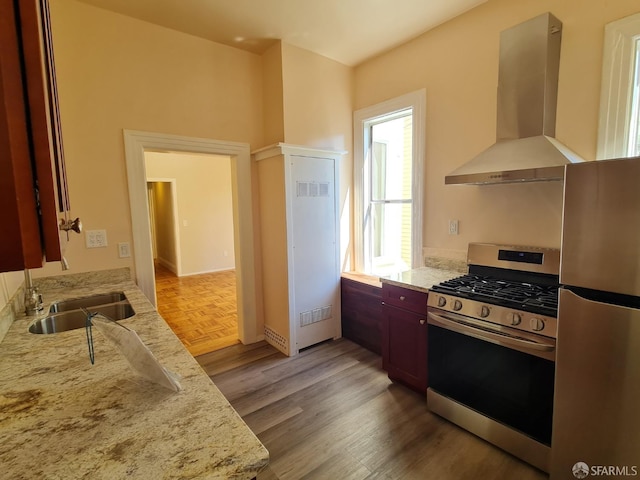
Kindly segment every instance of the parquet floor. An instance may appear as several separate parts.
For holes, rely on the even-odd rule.
[[[270,452],[270,463],[267,469],[258,475],[258,480],[318,479],[327,480],[414,480],[546,480],[547,475],[428,411],[424,397],[400,385],[392,383],[381,369],[381,357],[346,339],[323,343],[288,358],[266,343],[233,346],[195,358]]]
[[[238,343],[236,284],[235,270],[182,277],[178,277],[169,270],[156,262],[155,268],[158,311],[192,355],[196,356]]]

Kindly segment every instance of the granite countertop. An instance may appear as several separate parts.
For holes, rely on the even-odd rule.
[[[381,277],[381,282],[384,283],[414,290],[427,293],[435,285],[444,281],[463,275],[459,270],[449,270],[432,267],[423,267],[399,273],[386,277]]]
[[[369,285],[374,287],[381,288],[382,284],[381,285],[380,277],[378,276],[369,275],[357,272],[342,272],[341,277]]]
[[[46,309],[53,301],[112,291],[124,291],[137,315],[119,322],[136,331],[163,366],[181,376],[182,391],[174,392],[137,376],[120,353],[94,329],[95,365],[89,362],[85,328],[46,335],[30,334],[28,328],[35,318],[22,315],[15,319],[0,346],[0,460],[3,478],[42,479],[66,479],[79,478],[112,479],[128,477],[150,479],[170,478],[251,479],[268,464],[268,452],[133,282],[128,279],[128,269],[119,269],[115,275],[108,272],[76,278],[66,276],[39,282]]]
[[[447,280],[466,274],[468,270],[466,261],[452,258],[430,256],[425,258],[426,266],[386,276],[374,276],[357,272],[342,272],[341,276],[345,278],[367,284],[372,286],[379,287],[384,283],[427,293],[432,286]]]

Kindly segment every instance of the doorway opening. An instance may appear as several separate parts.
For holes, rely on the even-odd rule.
[[[251,161],[249,145],[245,143],[231,142],[139,131],[124,130],[124,140],[131,212],[135,277],[136,282],[152,304],[157,305],[147,187],[146,182],[145,152],[172,152],[226,155],[230,158],[235,262],[238,328],[238,338],[244,344],[254,343],[264,339],[264,322],[262,314],[262,300],[258,293],[257,281],[252,188]]]
[[[238,343],[237,304],[231,176],[231,161],[229,156],[185,153],[145,152],[149,213],[158,311],[192,355],[201,355]]]

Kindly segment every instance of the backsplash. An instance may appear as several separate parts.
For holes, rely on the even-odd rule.
[[[428,267],[457,272],[466,273],[468,269],[467,264],[465,260],[432,256],[424,256],[424,265]]]
[[[4,306],[0,311],[0,343],[3,339],[16,317],[24,311],[24,284],[22,284]]]
[[[84,285],[92,285],[106,283],[114,283],[131,280],[131,273],[127,266],[122,268],[87,272],[83,272],[71,275],[63,275],[38,278],[33,279],[33,284],[41,290],[48,290],[67,287],[69,288]]]

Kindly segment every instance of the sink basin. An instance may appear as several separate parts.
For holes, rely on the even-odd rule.
[[[36,334],[45,334],[56,333],[85,327],[87,314],[81,309],[83,308],[92,313],[96,312],[104,315],[113,320],[122,320],[133,316],[136,313],[123,292],[118,292],[62,301],[52,304],[49,310],[49,315],[32,323],[29,327],[29,332]]]
[[[55,313],[73,310],[78,310],[82,308],[90,309],[90,307],[114,303],[126,300],[125,292],[111,292],[113,293],[99,294],[86,297],[71,299],[53,303],[50,307],[49,313]]]

